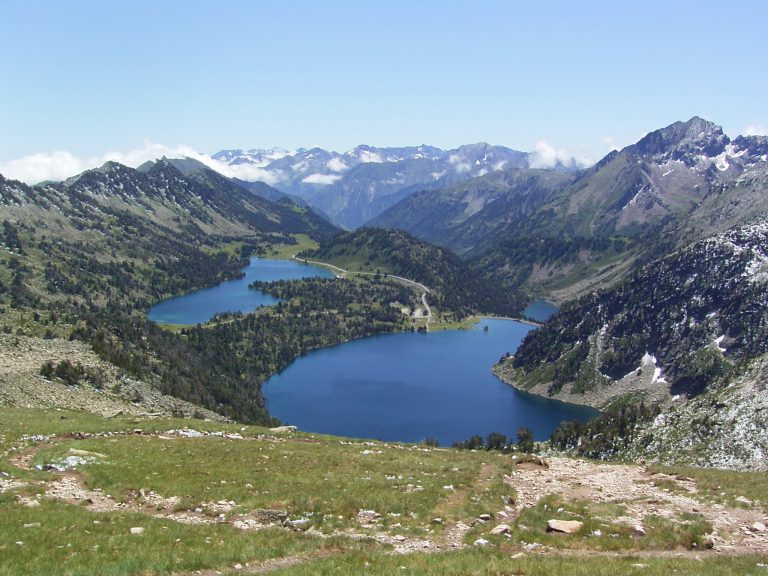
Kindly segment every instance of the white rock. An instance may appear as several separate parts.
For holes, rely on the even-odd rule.
[[[578,532],[583,526],[583,522],[575,521],[551,519],[547,521],[547,532],[557,532],[571,534]]]
[[[750,526],[750,530],[754,532],[761,532],[759,533],[765,532],[767,528],[765,524],[761,522],[755,522]]]
[[[130,528],[130,533],[133,535],[140,535],[144,533],[145,529],[142,527],[134,527]]]
[[[511,528],[509,525],[505,524],[500,524],[496,526],[489,532],[492,534],[507,534],[511,532]]]
[[[288,426],[282,426],[271,428],[268,430],[271,432],[279,433],[292,432],[296,432],[298,427],[290,425]]]
[[[474,546],[483,547],[488,545],[489,541],[485,539],[481,538],[479,538],[474,541]]]

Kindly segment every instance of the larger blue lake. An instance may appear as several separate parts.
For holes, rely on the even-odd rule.
[[[272,377],[263,388],[270,413],[286,423],[297,425],[301,430],[346,436],[374,438],[390,441],[419,441],[429,437],[437,438],[441,445],[449,445],[478,433],[485,437],[493,430],[513,437],[519,427],[525,426],[531,429],[537,439],[546,439],[561,420],[585,420],[597,413],[592,409],[558,402],[520,392],[503,383],[490,372],[492,365],[507,351],[514,352],[531,327],[514,321],[487,318],[473,329],[427,333],[402,333],[371,337],[316,351],[298,359],[281,373]]]
[[[512,437],[521,426],[530,427],[537,439],[546,439],[561,420],[585,420],[597,413],[593,409],[557,402],[520,392],[501,382],[489,370],[505,352],[514,352],[532,327],[512,320],[485,319],[472,329],[426,333],[401,333],[371,337],[312,352],[300,358],[264,384],[263,390],[270,412],[285,423],[296,425],[304,431],[392,441],[419,441],[432,436],[445,446],[477,434],[484,437],[495,431]],[[262,305],[272,305],[278,300],[247,287],[254,280],[296,279],[311,276],[334,277],[329,271],[291,261],[252,258],[243,278],[161,302],[150,310],[148,318],[160,322],[186,324],[205,322],[217,313],[231,311],[249,312]]]

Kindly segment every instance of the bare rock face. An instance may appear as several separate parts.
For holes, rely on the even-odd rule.
[[[569,534],[573,534],[579,531],[583,526],[583,522],[575,521],[551,519],[547,521],[547,532],[553,532]]]

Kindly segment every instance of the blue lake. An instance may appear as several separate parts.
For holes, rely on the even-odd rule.
[[[503,383],[490,372],[492,365],[507,351],[514,352],[531,327],[515,321],[485,318],[475,329],[427,333],[402,333],[371,337],[312,352],[298,359],[281,373],[272,377],[263,388],[270,413],[286,423],[297,425],[301,430],[346,436],[374,438],[390,441],[420,441],[427,437],[436,437],[443,447],[477,434],[484,437],[494,430],[513,437],[519,427],[525,426],[531,429],[538,440],[546,439],[561,420],[586,420],[597,413],[592,409],[558,402],[520,392]]]
[[[495,431],[512,437],[521,426],[530,428],[538,440],[546,439],[561,420],[585,420],[597,413],[592,409],[561,403],[520,392],[501,382],[489,370],[505,352],[514,352],[531,327],[513,320],[485,319],[473,329],[424,333],[401,333],[371,337],[312,352],[300,358],[264,384],[263,391],[270,413],[286,423],[296,425],[304,431],[392,441],[418,441],[434,436],[444,446],[477,434],[484,437]],[[314,276],[333,277],[327,270],[290,261],[253,258],[241,279],[223,282],[217,286],[163,301],[152,308],[147,316],[154,321],[189,325],[207,321],[217,313],[232,311],[250,312],[260,306],[275,304],[277,299],[247,287],[254,280],[295,279]],[[542,301],[529,316],[535,319],[558,309]]]
[[[278,299],[256,290],[249,289],[248,285],[255,280],[266,281],[298,279],[309,277],[333,277],[334,274],[325,269],[289,260],[278,260],[258,258],[252,258],[249,265],[243,269],[245,276],[239,279],[223,282],[216,286],[162,301],[151,308],[147,317],[155,322],[190,325],[206,322],[218,313],[229,312],[252,312],[259,306],[276,304]]]
[[[536,322],[544,322],[557,312],[558,312],[559,308],[553,304],[544,300],[535,300],[527,306],[523,312],[523,316]]]

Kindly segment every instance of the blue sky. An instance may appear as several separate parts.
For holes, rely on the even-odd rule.
[[[764,131],[768,123],[768,62],[765,43],[768,3],[761,0],[708,1],[449,1],[319,1],[71,0],[0,0],[0,71],[0,173],[18,177],[30,163],[38,167],[29,174],[75,171],[110,156],[134,164],[155,152],[195,150],[210,154],[224,148],[321,146],[342,151],[361,143],[383,146],[430,144],[446,148],[480,140],[529,151],[542,141],[564,152],[594,162],[612,148],[635,142],[643,133],[698,114],[723,126],[729,135]]]

